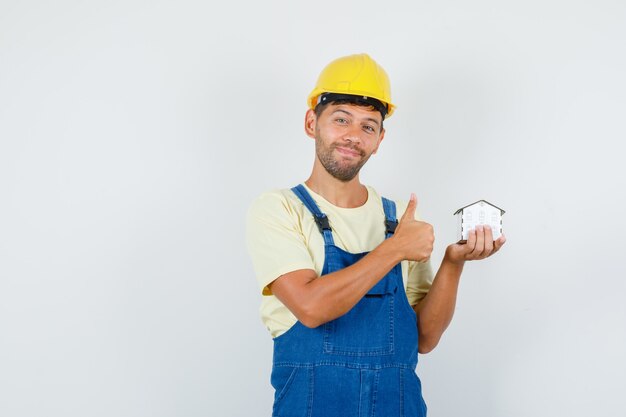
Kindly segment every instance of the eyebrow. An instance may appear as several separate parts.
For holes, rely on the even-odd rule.
[[[341,112],[346,114],[352,117],[354,117],[355,116],[351,113],[343,109],[335,109],[332,114],[333,114],[337,112]],[[364,119],[374,123],[378,126],[380,126],[380,124],[377,120],[373,118],[368,117]]]

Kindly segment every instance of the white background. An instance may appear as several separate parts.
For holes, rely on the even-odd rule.
[[[435,267],[454,236],[454,210],[483,197],[506,210],[503,226],[509,242],[495,258],[466,265],[455,318],[437,350],[421,357],[418,367],[431,417],[625,416],[626,324],[624,241],[626,234],[624,153],[626,101],[626,7],[623,1],[422,1],[412,2],[258,1],[213,3],[205,1],[0,1],[0,416],[270,416],[273,393],[269,384],[272,343],[258,316],[260,296],[244,244],[244,214],[252,199],[264,190],[295,185],[308,177],[313,160],[313,142],[302,133],[306,98],[323,66],[336,57],[366,51],[390,73],[397,111],[386,124],[387,134],[378,154],[365,167],[361,178],[389,198],[404,199],[416,191],[421,215],[436,227]]]

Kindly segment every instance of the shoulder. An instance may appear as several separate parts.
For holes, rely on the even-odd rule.
[[[263,193],[256,197],[251,203],[247,212],[247,222],[249,227],[254,224],[281,224],[292,228],[299,224],[302,217],[303,205],[294,193],[289,189],[274,189]]]
[[[270,214],[278,212],[291,212],[298,205],[299,201],[291,189],[276,189],[264,192],[255,198],[251,203],[248,210],[248,215],[255,215]]]
[[[396,216],[399,220],[405,212],[408,205],[409,199],[397,199],[393,196],[387,195],[380,195],[372,186],[367,186],[370,196],[382,202],[382,197],[386,198],[395,204],[396,208]],[[418,202],[418,207],[416,211],[415,218],[417,220],[422,220],[419,211],[419,200]]]
[[[376,201],[382,206],[382,202],[383,198],[389,201],[395,205],[397,217],[401,217],[405,210],[408,204],[408,200],[401,200],[395,199],[393,195],[380,194],[374,187],[367,185],[369,195],[369,199],[372,199]]]

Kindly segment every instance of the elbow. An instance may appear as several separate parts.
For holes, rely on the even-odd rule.
[[[418,352],[421,354],[426,354],[431,352],[436,347],[437,343],[430,343],[422,342],[421,339],[418,343]]]
[[[438,321],[428,320],[424,320],[423,317],[419,317],[418,326],[418,352],[421,354],[426,354],[434,350],[439,343],[447,325],[443,325]]]
[[[297,317],[301,324],[308,328],[314,329],[320,326],[328,321],[321,317],[318,309],[310,307],[306,307],[302,308]]]
[[[432,334],[424,333],[420,332],[418,340],[418,352],[421,354],[426,354],[434,350],[438,344],[441,338],[441,334]]]
[[[324,323],[320,320],[314,317],[306,316],[302,316],[298,318],[298,319],[302,325],[303,325],[308,328],[313,329],[318,327]]]

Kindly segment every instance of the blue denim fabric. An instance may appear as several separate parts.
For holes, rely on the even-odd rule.
[[[418,333],[415,314],[408,302],[402,280],[401,265],[397,264],[346,314],[314,329],[308,328],[298,322],[284,334],[274,339],[274,355],[271,382],[276,391],[273,412],[273,417],[426,417],[426,406],[422,397],[420,381],[416,374]],[[328,274],[354,264],[367,253],[351,254],[334,245],[331,230],[321,230],[325,243],[325,261],[321,279]],[[292,189],[314,216],[324,216],[303,186]],[[383,198],[383,206],[387,221],[395,221],[395,203]]]

